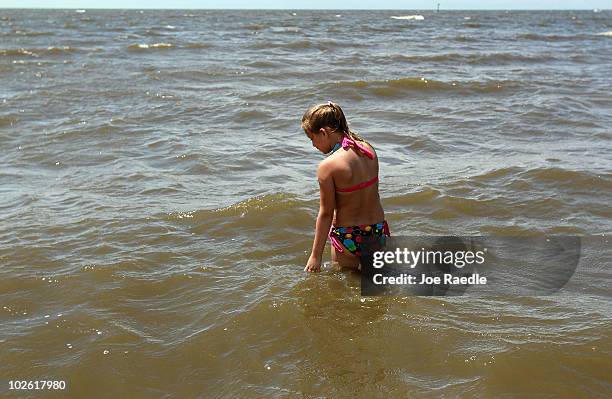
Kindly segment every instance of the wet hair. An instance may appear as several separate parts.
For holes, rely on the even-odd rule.
[[[315,105],[309,108],[304,114],[302,118],[301,125],[302,129],[307,133],[318,134],[321,128],[329,128],[333,131],[336,131],[348,136],[352,139],[368,143],[367,141],[358,134],[352,131],[349,127],[344,114],[341,108],[338,104],[328,101],[327,103]]]

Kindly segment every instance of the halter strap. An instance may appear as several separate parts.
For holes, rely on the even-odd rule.
[[[342,143],[341,145],[343,149],[348,150],[350,146],[354,148],[363,154],[370,159],[374,159],[374,154],[369,148],[362,144],[356,141],[352,138],[344,134],[343,138]]]
[[[341,148],[341,143],[337,142],[329,153],[327,153],[328,156],[333,154],[334,153],[340,148]]]

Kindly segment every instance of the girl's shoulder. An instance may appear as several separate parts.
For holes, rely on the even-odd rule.
[[[336,171],[346,168],[348,164],[345,151],[341,151],[343,152],[338,151],[338,152],[329,156],[324,159],[319,163],[318,170],[328,171],[329,173],[333,173]]]
[[[375,148],[368,142],[364,141],[360,143],[363,145],[364,145],[369,148],[372,152],[376,153],[376,152]]]
[[[359,145],[363,146],[371,151],[374,155],[374,159],[378,158],[377,157],[377,154],[375,149],[369,142],[365,141],[358,141]],[[358,151],[357,148],[356,151]],[[364,154],[359,154],[362,155]]]

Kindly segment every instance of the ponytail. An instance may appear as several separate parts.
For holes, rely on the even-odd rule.
[[[345,115],[341,108],[338,104],[329,101],[326,103],[313,106],[308,109],[303,116],[301,125],[305,132],[310,132],[314,133],[318,132],[320,128],[327,127],[331,128],[334,131],[338,131],[356,141],[364,142],[370,145],[363,137],[349,128]]]

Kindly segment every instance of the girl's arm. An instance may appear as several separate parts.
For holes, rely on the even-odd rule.
[[[311,272],[320,270],[323,252],[329,231],[331,226],[335,208],[335,188],[331,172],[331,165],[324,161],[318,167],[317,173],[320,189],[320,207],[316,222],[315,233],[311,254],[307,264],[304,270]]]

